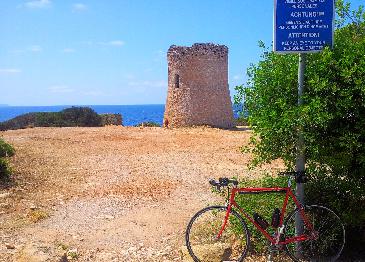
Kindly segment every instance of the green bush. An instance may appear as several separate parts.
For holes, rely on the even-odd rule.
[[[60,127],[64,125],[65,123],[62,117],[61,113],[55,112],[39,112],[41,113],[36,113],[35,121],[33,125],[35,126],[44,127]]]
[[[72,107],[63,110],[59,112],[52,112],[36,113],[35,126],[50,127],[64,127],[83,126],[81,127],[101,126],[101,118],[93,109],[86,107]]]
[[[11,174],[11,169],[7,160],[3,158],[0,158],[0,181],[3,181],[9,179],[9,178]]]
[[[34,125],[36,118],[36,113],[28,113],[21,115],[6,121],[0,123],[0,131],[13,130],[26,128],[30,126],[34,126]]]
[[[28,113],[14,118],[4,122],[0,123],[0,130],[5,130],[18,129],[30,127],[71,127],[78,126],[83,127],[102,126],[102,120],[101,116],[96,113],[93,109],[86,107],[72,107],[63,110],[59,112],[42,112]]]
[[[238,126],[247,126],[249,125],[248,121],[248,117],[240,116],[236,119],[235,120],[235,125]]]
[[[122,115],[118,113],[119,114],[106,113],[108,114],[100,114],[101,120],[101,125],[104,126],[111,125],[115,125],[119,126],[123,125],[123,122]]]
[[[310,203],[314,203],[328,207],[338,214],[347,227],[362,227],[365,220],[365,185],[361,180],[355,179],[345,175],[338,177],[340,176],[330,173],[324,173],[325,171],[318,170],[310,174],[309,182],[305,184],[306,202]]]
[[[287,168],[293,170],[296,163],[298,134],[299,129],[304,136],[306,167],[307,173],[313,177],[311,182],[306,185],[306,195],[308,202],[318,203],[328,206],[339,214],[348,227],[357,227],[359,232],[365,235],[364,197],[365,187],[365,87],[365,10],[362,5],[356,10],[351,10],[349,4],[345,4],[343,0],[337,0],[336,5],[337,14],[335,35],[335,43],[333,48],[327,47],[321,52],[306,55],[306,68],[303,98],[303,104],[298,106],[297,80],[298,68],[298,55],[283,55],[275,53],[268,47],[261,43],[263,51],[260,61],[249,68],[247,84],[236,88],[237,92],[235,100],[238,104],[244,102],[243,113],[248,112],[253,132],[250,143],[244,150],[251,152],[254,158],[251,164],[255,166],[270,162],[277,159],[283,160]]]
[[[14,155],[15,151],[13,147],[0,138],[0,157],[9,157]]]
[[[101,126],[101,118],[93,109],[86,107],[73,107],[71,108],[67,108],[60,112],[60,117],[65,125],[66,126],[83,126],[88,127],[97,126]]]
[[[11,174],[11,169],[8,162],[5,158],[5,157],[9,157],[14,155],[15,151],[15,149],[9,144],[4,141],[4,140],[0,138],[0,181],[8,180]]]
[[[140,123],[134,126],[137,127],[161,127],[161,125],[157,123],[153,122],[144,122]]]
[[[324,170],[308,170],[309,176],[309,181],[305,185],[305,200],[307,204],[316,204],[326,206],[335,212],[341,219],[345,226],[346,234],[346,244],[343,254],[351,261],[360,261],[359,258],[364,257],[365,253],[363,249],[365,242],[365,227],[364,223],[365,219],[365,183],[359,179],[352,179],[349,175],[341,174],[328,173]]]

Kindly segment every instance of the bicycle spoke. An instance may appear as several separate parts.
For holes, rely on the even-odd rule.
[[[328,219],[324,222],[323,222],[321,227],[317,230],[318,232],[325,226],[327,226],[325,225],[329,223],[327,222],[331,219],[330,218],[326,218]],[[313,227],[313,229],[314,229],[314,228]]]
[[[334,260],[339,256],[342,251],[344,243],[344,229],[342,224],[337,215],[325,207],[313,206],[306,209],[305,213],[308,219],[312,224],[313,230],[319,235],[314,239],[299,242],[299,244],[294,243],[286,246],[286,251],[290,257],[297,261],[307,260],[324,261]],[[287,220],[285,224],[285,237],[294,237],[295,221],[296,211]],[[305,227],[303,233],[308,236],[312,236],[312,231]]]
[[[224,223],[227,209],[224,207],[209,207],[202,210],[195,215],[190,222],[186,234],[187,246],[190,254],[195,261],[242,261],[248,248],[249,240],[247,228],[242,219],[235,212],[231,213],[223,232],[220,238],[217,237]],[[234,223],[237,226],[233,226]],[[236,228],[238,231],[235,232]]]

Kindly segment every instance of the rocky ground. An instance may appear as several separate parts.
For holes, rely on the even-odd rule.
[[[247,165],[251,157],[240,152],[239,147],[247,144],[251,133],[243,128],[232,130],[224,130],[209,128],[166,129],[158,128],[113,127],[101,128],[38,128],[1,132],[0,136],[15,146],[16,154],[11,161],[15,174],[14,182],[8,188],[0,188],[0,261],[189,261],[185,255],[184,234],[187,223],[192,215],[200,209],[212,203],[222,203],[222,199],[212,193],[208,182],[209,178],[228,177],[258,177],[265,171],[272,172],[282,167],[279,162],[254,171],[248,170]],[[255,257],[247,261],[266,261],[263,257]]]

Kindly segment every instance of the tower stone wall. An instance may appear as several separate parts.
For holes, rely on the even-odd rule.
[[[178,127],[198,125],[208,125],[216,127],[227,128],[233,127],[234,123],[232,105],[228,85],[228,49],[225,45],[205,44],[195,44],[190,47],[174,46],[170,47],[167,54],[168,64],[168,92],[164,117],[164,124],[170,127]]]

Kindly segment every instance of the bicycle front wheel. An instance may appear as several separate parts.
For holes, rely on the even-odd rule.
[[[231,209],[230,215],[225,228],[221,236],[217,238],[224,222],[227,210],[227,207],[219,206],[212,206],[203,209],[194,215],[188,225],[186,232],[186,245],[191,256],[195,262],[210,262],[233,261],[243,261],[248,249],[250,241],[247,226],[243,219],[238,213]]]
[[[299,210],[296,210],[289,215],[285,223],[285,228],[284,233],[286,238],[294,237],[296,234],[296,216],[300,221],[299,221],[302,225],[303,234],[313,237],[311,239],[304,241],[291,243],[286,245],[287,254],[295,261],[334,261],[338,259],[343,249],[345,242],[345,229],[339,217],[331,210],[325,207],[313,205],[305,207],[305,214],[307,219],[313,227],[313,231],[311,231],[302,224],[304,224],[303,219],[299,214]]]

